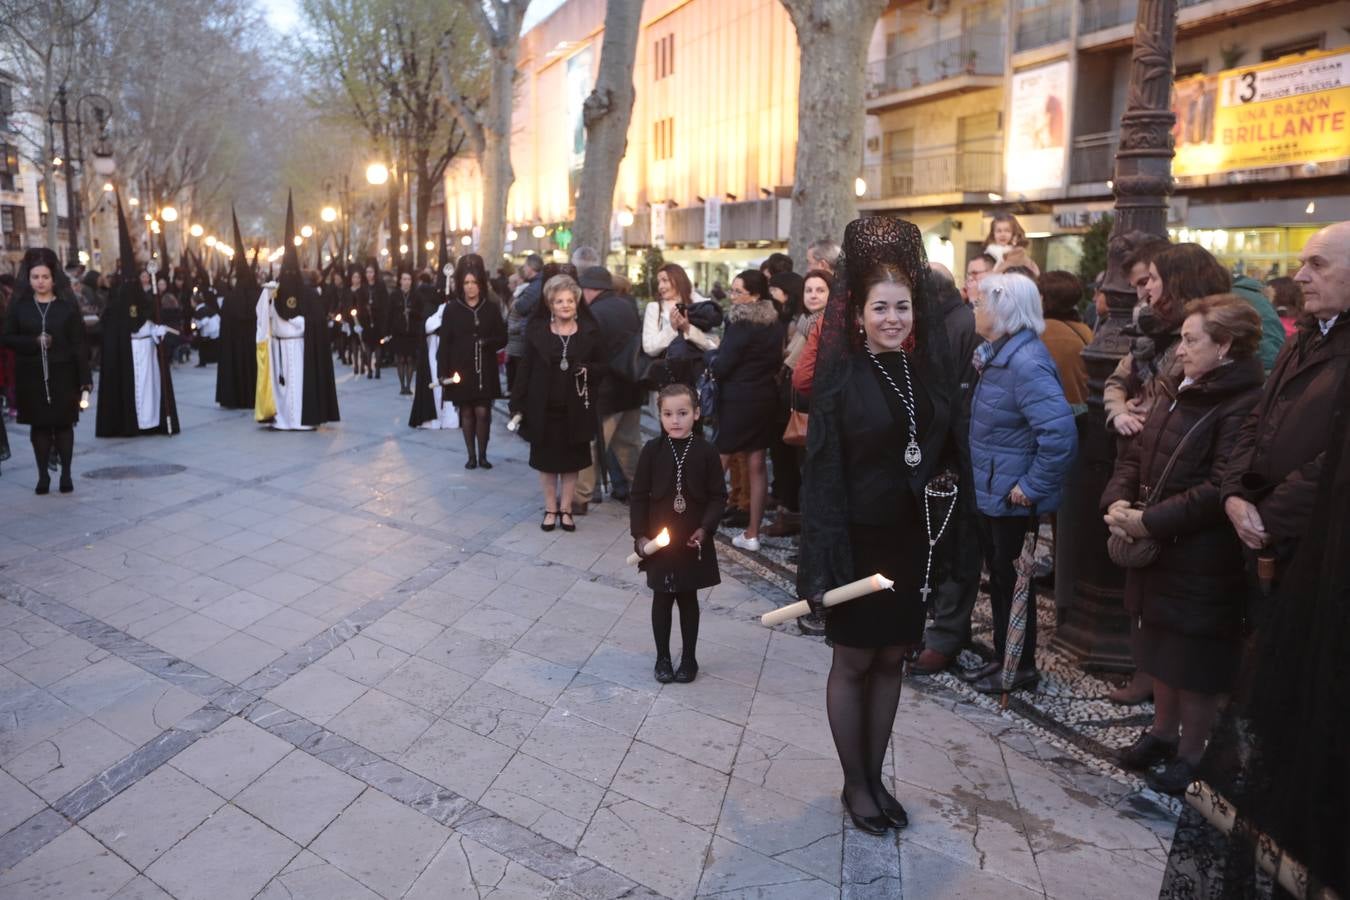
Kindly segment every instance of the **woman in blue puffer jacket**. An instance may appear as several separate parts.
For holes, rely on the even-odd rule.
[[[1053,361],[1039,336],[1044,330],[1041,299],[1035,283],[1023,275],[986,276],[973,303],[977,331],[985,341],[976,352],[975,364],[980,373],[971,404],[970,443],[975,499],[981,515],[980,530],[982,549],[990,579],[990,596],[994,621],[996,660],[966,676],[978,690],[992,694],[1002,690],[1002,662],[1015,576],[1013,565],[1021,550],[1027,531],[1037,527],[1037,515],[1055,511],[1060,502],[1062,489],[1078,449],[1074,420]],[[1040,678],[1035,667],[1036,631],[1034,614],[1029,614],[1021,659],[1013,689],[1033,688]],[[1030,611],[1035,609],[1034,585],[1028,601]]]

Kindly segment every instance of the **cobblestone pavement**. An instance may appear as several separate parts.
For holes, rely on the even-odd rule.
[[[344,422],[314,435],[267,433],[247,414],[214,409],[212,369],[174,372],[185,432],[179,437],[94,441],[90,414],[78,429],[75,495],[35,497],[24,429],[9,427],[15,454],[0,478],[0,898],[228,898],[693,897],[1129,898],[1155,896],[1174,820],[1159,798],[1037,727],[929,680],[905,691],[895,728],[892,769],[913,824],[900,838],[873,838],[845,826],[838,800],[840,777],[823,707],[827,646],[755,620],[787,598],[772,580],[728,556],[723,585],[704,593],[698,681],[662,686],[653,681],[648,596],[627,566],[626,507],[606,501],[569,533],[539,531],[535,475],[525,467],[526,447],[497,424],[491,471],[465,472],[459,435],[406,429],[407,403],[389,382],[339,380]]]

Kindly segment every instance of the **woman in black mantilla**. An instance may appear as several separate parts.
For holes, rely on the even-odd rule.
[[[417,351],[419,342],[424,339],[424,335],[419,335],[418,303],[413,272],[405,269],[399,273],[398,286],[391,298],[389,327],[390,339],[390,349],[394,357],[402,395],[413,395],[412,382]]]
[[[581,299],[581,289],[570,275],[555,275],[544,284],[542,297],[526,327],[526,350],[516,369],[510,405],[511,412],[522,416],[520,433],[530,444],[529,466],[539,472],[545,510],[540,529],[550,531],[560,524],[564,531],[576,531],[571,509],[578,471],[592,464],[591,444],[598,424],[590,387],[607,373],[597,324]]]
[[[956,456],[950,436],[956,382],[919,232],[910,222],[868,217],[848,224],[835,290],[826,311],[813,390],[802,498],[802,533],[797,592],[822,612],[835,651],[827,686],[827,712],[844,773],[843,803],[858,828],[876,834],[908,824],[907,813],[882,782],[882,769],[898,704],[905,656],[921,640],[925,618],[925,576],[928,546],[924,486]],[[825,591],[878,572],[895,582],[894,587],[824,610],[819,601]],[[947,505],[935,502],[931,524],[936,535]]]
[[[57,451],[61,463],[60,492],[69,494],[74,489],[71,473],[75,425],[78,420],[81,390],[92,391],[92,378],[83,344],[84,322],[69,281],[54,252],[46,248],[32,248],[25,253],[18,277],[18,283],[8,310],[2,339],[3,345],[15,351],[19,424],[28,424],[39,475],[35,493],[48,494],[50,478],[48,465],[53,448]]]
[[[502,396],[495,353],[506,344],[506,329],[500,306],[490,297],[486,268],[480,255],[467,253],[458,260],[455,271],[455,298],[447,306],[441,328],[438,370],[444,379],[459,375],[459,382],[445,386],[444,397],[456,405],[467,452],[466,469],[493,468],[485,455],[490,435],[492,401]]]

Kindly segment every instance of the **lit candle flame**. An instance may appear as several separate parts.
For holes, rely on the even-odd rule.
[[[83,391],[81,395],[80,403],[79,405],[82,410],[88,409],[90,405],[90,395],[88,391]]]
[[[669,545],[670,541],[670,536],[667,528],[663,528],[655,538],[655,542],[661,547],[663,548]]]
[[[461,379],[460,374],[456,372],[457,373],[453,373],[450,379],[451,383],[456,384],[460,383]]]
[[[357,309],[353,307],[350,311],[351,316],[354,318],[357,316]]]

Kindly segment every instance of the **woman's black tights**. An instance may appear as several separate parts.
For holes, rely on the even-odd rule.
[[[849,806],[859,817],[880,815],[879,803],[892,807],[898,804],[883,783],[882,773],[900,696],[905,648],[900,646],[876,648],[857,648],[835,645],[832,665],[827,682],[827,709],[829,722],[844,774],[844,790]]]
[[[70,471],[73,454],[74,432],[72,426],[55,427],[35,426],[30,431],[30,438],[34,451],[35,459],[39,472],[39,484],[49,483],[49,465],[52,460],[52,450],[56,450],[60,465],[63,480],[68,481],[70,477]]]
[[[672,607],[678,602],[682,642],[682,661],[696,662],[696,648],[699,624],[699,611],[696,590],[677,592],[653,592],[652,623],[658,658],[670,659],[671,655],[670,644],[672,628]]]
[[[469,460],[481,461],[487,459],[486,453],[490,435],[491,417],[491,406],[486,404],[480,405],[465,404],[459,407],[460,424]]]

